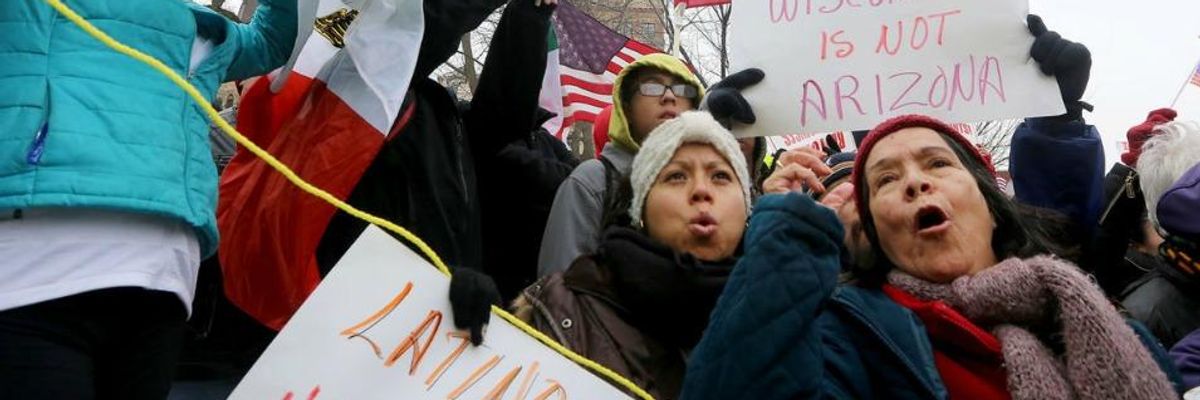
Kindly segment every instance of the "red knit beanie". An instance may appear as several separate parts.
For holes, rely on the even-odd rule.
[[[865,200],[859,196],[864,192],[860,189],[861,175],[866,173],[865,164],[875,144],[887,135],[906,128],[919,127],[927,128],[946,135],[953,139],[963,150],[975,157],[978,162],[984,166],[992,176],[996,176],[996,172],[990,160],[981,153],[978,147],[959,132],[947,124],[934,118],[923,115],[904,115],[889,119],[873,128],[860,144],[855,161],[852,180],[855,186],[854,198],[858,201]],[[859,206],[860,214],[865,207]]]
[[[1177,114],[1175,110],[1168,108],[1162,108],[1150,112],[1147,118],[1144,122],[1129,129],[1127,133],[1128,147],[1128,151],[1122,154],[1121,159],[1125,165],[1136,168],[1136,164],[1141,154],[1143,145],[1153,134],[1153,129],[1157,126],[1164,123],[1172,121],[1176,118]]]

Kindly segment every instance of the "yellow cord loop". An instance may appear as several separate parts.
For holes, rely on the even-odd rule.
[[[245,137],[219,115],[198,90],[159,60],[117,41],[91,24],[59,0],[44,0],[52,7],[77,26],[94,38],[116,51],[146,64],[166,77],[183,90],[204,110],[206,115],[215,125],[239,144],[280,173],[290,182],[306,192],[357,218],[397,234],[413,244],[444,274],[450,276],[450,271],[438,255],[421,239],[404,228],[384,219],[359,210],[299,177],[296,173],[269,153]],[[524,332],[576,363],[602,376],[644,399],[653,400],[651,395],[626,378],[597,363],[570,350],[530,326],[498,306],[493,306],[492,311]]]

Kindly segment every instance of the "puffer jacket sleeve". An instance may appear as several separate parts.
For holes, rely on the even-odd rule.
[[[1013,135],[1010,156],[1010,167],[1016,199],[1024,204],[1050,209],[1063,213],[1083,233],[1091,236],[1095,231],[1103,198],[1104,152],[1100,136],[1096,128],[1079,120],[1063,121],[1053,118],[1030,118],[1020,125]]]
[[[297,12],[297,0],[261,0],[249,24],[229,23],[232,27],[226,40],[235,42],[235,54],[226,74],[225,80],[239,80],[267,73],[283,65],[291,54],[296,40],[298,19]]]
[[[825,394],[824,350],[818,320],[836,286],[840,263],[842,227],[833,212],[817,204],[807,196],[794,193],[785,195],[769,195],[762,197],[756,207],[744,240],[745,252],[735,268],[710,320],[706,333],[690,358],[682,398],[697,399],[761,398],[766,399],[801,398],[820,398]]]

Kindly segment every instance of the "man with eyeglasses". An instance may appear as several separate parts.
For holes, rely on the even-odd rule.
[[[650,132],[660,124],[699,106],[704,90],[699,80],[682,61],[666,54],[653,54],[635,61],[624,68],[614,82],[613,107],[608,130],[609,142],[605,145],[598,158],[581,163],[558,189],[543,236],[538,261],[538,277],[567,269],[577,257],[594,252],[604,226],[610,223],[606,209],[620,209],[615,193],[629,172],[632,161],[642,142]],[[615,218],[624,213],[612,213]]]

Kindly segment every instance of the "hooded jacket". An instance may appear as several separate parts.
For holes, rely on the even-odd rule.
[[[539,125],[554,116],[548,111],[539,108],[539,117],[533,129],[527,136],[508,145],[492,157],[481,157],[477,166],[480,202],[482,211],[483,259],[484,272],[494,279],[504,301],[511,301],[520,291],[534,282],[537,277],[537,258],[544,227],[557,189],[579,162],[564,144]]]
[[[607,171],[603,162],[595,159],[582,162],[558,189],[544,231],[538,261],[538,276],[543,277],[555,272],[565,270],[576,258],[593,252],[596,248],[603,228],[601,224],[608,187]],[[625,67],[617,77],[613,85],[613,104],[608,133],[609,141],[601,152],[600,157],[607,159],[622,176],[617,182],[627,179],[632,161],[640,146],[632,137],[622,98],[621,86],[630,73],[641,68],[649,67],[668,72],[698,88],[700,97],[704,95],[703,85],[685,64],[677,58],[664,54],[651,54],[637,60]]]
[[[633,229],[613,227],[609,229],[595,254],[579,258],[567,271],[553,274],[524,290],[522,300],[524,310],[517,310],[532,326],[569,348],[628,378],[660,400],[678,398],[683,379],[688,354],[699,340],[734,263],[732,259],[714,263],[703,262],[686,253],[679,253]]]
[[[0,209],[54,207],[81,207],[114,209],[165,216],[186,222],[195,229],[203,256],[211,255],[217,247],[218,237],[214,210],[217,198],[217,176],[209,148],[207,119],[185,92],[147,66],[110,49],[81,30],[42,1],[0,1],[0,22],[6,33],[0,36],[0,122]],[[296,36],[296,0],[263,0],[250,24],[235,23],[191,1],[131,0],[96,0],[71,3],[76,12],[117,40],[157,58],[211,99],[222,82],[264,74],[286,62]],[[194,68],[189,65],[196,38],[209,39],[214,45],[210,53]]]

